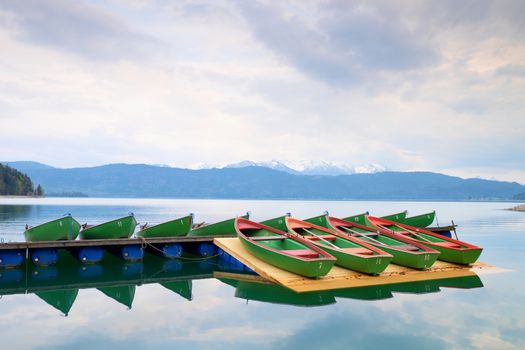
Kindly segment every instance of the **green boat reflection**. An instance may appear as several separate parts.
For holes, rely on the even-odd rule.
[[[192,280],[187,280],[185,281],[176,281],[160,283],[162,286],[178,294],[189,301],[193,300],[192,299]]]
[[[60,311],[66,316],[67,316],[73,304],[77,297],[78,293],[78,289],[71,289],[67,290],[60,290],[56,291],[38,292],[34,294],[43,300],[48,304]]]
[[[266,282],[260,281],[255,282],[251,281],[221,278],[218,280],[235,288],[235,297],[247,300],[247,301],[251,300],[271,303],[298,306],[320,306],[337,303],[334,296],[321,292],[317,292],[297,293],[287,288]]]
[[[295,306],[320,306],[335,303],[337,299],[374,300],[380,300],[393,298],[395,293],[399,293],[422,294],[440,292],[442,287],[465,289],[482,288],[483,284],[480,277],[469,271],[469,275],[458,277],[412,282],[371,286],[359,287],[318,292],[296,293],[282,286],[239,275],[235,275],[227,274],[228,278],[223,278],[221,273],[215,275],[222,282],[235,288],[235,297],[248,300]]]
[[[136,285],[129,285],[127,286],[110,287],[100,288],[96,288],[100,291],[109,297],[131,309],[135,293]]]
[[[202,260],[166,259],[159,256],[146,253],[142,262],[127,262],[110,254],[99,264],[85,265],[66,251],[60,251],[59,263],[53,266],[41,267],[28,262],[16,269],[0,269],[0,295],[33,293],[43,301],[66,316],[71,312],[74,303],[82,289],[96,288],[106,296],[130,309],[133,303],[137,286],[157,283],[188,301],[192,300],[193,280],[214,278],[234,288],[234,296],[243,300],[303,307],[323,306],[333,304],[342,299],[365,300],[381,300],[395,297],[395,293],[427,294],[440,292],[442,288],[456,288],[467,289],[484,287],[481,279],[473,272],[467,271],[460,277],[437,279],[433,280],[363,287],[317,292],[297,293],[284,287],[270,283],[248,270],[243,265],[228,257],[220,256]]]
[[[192,300],[192,280],[212,278],[215,271],[232,272],[246,271],[242,266],[219,257],[197,260],[193,257],[188,261],[181,259],[165,259],[156,255],[146,253],[142,262],[128,262],[109,254],[98,264],[87,265],[83,264],[71,254],[64,250],[60,250],[58,262],[55,266],[36,266],[30,262],[24,264],[16,269],[0,269],[0,295],[33,293],[48,304],[68,316],[80,289],[96,288],[106,296],[131,309],[135,294],[136,286],[158,283],[187,300]]]

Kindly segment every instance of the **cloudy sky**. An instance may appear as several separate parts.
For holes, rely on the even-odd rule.
[[[128,1],[0,0],[0,160],[34,160],[61,167],[86,166],[115,162],[181,165],[275,159],[340,161],[352,164],[380,164],[391,170],[427,170],[468,177],[480,177],[525,182],[525,38],[525,1],[279,1]]]

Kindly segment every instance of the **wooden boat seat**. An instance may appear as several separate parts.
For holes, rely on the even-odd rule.
[[[309,240],[321,240],[320,237],[325,240],[330,241],[336,240],[336,237],[332,235],[320,235],[319,237],[313,236],[303,236],[303,238],[305,238]]]
[[[408,251],[417,251],[421,248],[419,248],[413,245],[409,244],[404,244],[400,245],[393,245],[392,247],[403,250]]]
[[[368,255],[374,255],[374,252],[371,250],[364,248],[343,248],[345,249],[340,249],[344,252],[353,254]]]
[[[446,241],[442,242],[432,242],[433,244],[444,247],[449,248],[460,248],[461,246],[455,243],[450,242]]]
[[[254,241],[271,240],[279,240],[287,238],[284,236],[253,236],[249,238]]]
[[[319,257],[319,253],[309,249],[296,249],[294,250],[282,250],[283,253],[297,257],[304,258],[315,258]]]

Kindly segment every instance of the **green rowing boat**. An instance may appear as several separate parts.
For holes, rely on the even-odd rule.
[[[405,220],[406,218],[407,212],[405,209],[405,211],[398,213],[388,215],[380,217],[383,219],[400,222]]]
[[[236,236],[236,231],[234,225],[236,217],[231,219],[225,220],[220,222],[209,224],[200,224],[194,225],[194,227],[188,234],[188,236]],[[250,212],[245,213],[247,214],[239,217],[245,219],[249,219]]]
[[[138,237],[143,237],[147,238],[156,237],[167,237],[186,236],[191,229],[193,222],[193,214],[172,220],[152,226],[148,226],[147,223],[145,225],[141,225],[141,229],[137,234]]]
[[[131,215],[103,223],[95,226],[83,225],[83,229],[80,233],[80,239],[110,239],[129,238],[133,233],[137,224],[137,223],[133,214]]]
[[[275,228],[282,231],[287,232],[286,219],[286,217],[290,217],[292,215],[289,213],[287,213],[283,216],[281,216],[263,221],[260,222],[261,224]]]
[[[435,211],[432,212],[415,216],[407,217],[403,220],[399,221],[397,220],[389,219],[392,221],[401,223],[410,226],[414,227],[423,228],[430,226],[434,220],[435,216]]]
[[[354,223],[362,225],[366,225],[366,216],[370,215],[368,211],[361,214],[356,215],[343,218],[343,220]],[[318,217],[317,218],[321,218],[326,216],[327,214],[328,216],[328,212],[324,212],[326,213]],[[316,218],[314,218],[311,218],[312,220]]]
[[[393,256],[361,240],[357,239],[345,234],[340,234],[337,232],[311,223],[288,217],[285,219],[288,232],[300,236],[305,239],[309,240],[317,246],[333,256],[337,259],[335,264],[351,270],[373,275],[378,274],[385,270]]]
[[[75,240],[79,234],[80,224],[69,214],[64,217],[47,222],[34,227],[30,227],[26,225],[26,229],[24,235],[27,242],[38,241],[46,241],[69,240]]]
[[[424,229],[410,226],[379,218],[368,216],[367,219],[371,224],[378,228],[391,231],[391,232],[410,240],[412,242],[424,245],[441,253],[438,259],[449,262],[466,265],[474,263],[478,258],[482,252],[482,248],[471,244],[443,236]]]
[[[374,246],[392,255],[393,256],[392,263],[416,269],[426,269],[433,265],[439,255],[440,252],[387,231],[340,219],[326,215],[320,216],[304,220],[335,231],[341,234],[348,235]]]
[[[366,217],[370,215],[368,211],[361,214],[356,215],[343,218],[342,220],[358,224],[367,226],[371,226],[371,225],[366,219]],[[382,217],[382,218],[393,221],[401,222],[406,219],[407,212],[405,209],[405,211],[398,213],[387,215]]]
[[[256,257],[274,266],[306,277],[317,278],[326,275],[333,266],[336,260],[333,256],[327,253],[306,239],[254,222],[241,218],[237,218],[234,223],[237,234],[241,242],[248,251]]]

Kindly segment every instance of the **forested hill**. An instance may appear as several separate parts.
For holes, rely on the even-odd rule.
[[[26,175],[17,170],[6,165],[0,164],[0,195],[18,195],[22,196],[29,195],[43,195],[43,190],[39,184],[35,190],[32,180]]]

